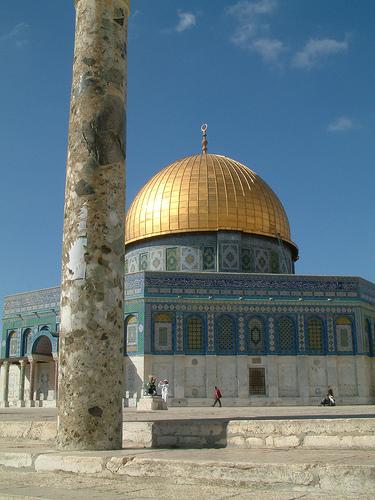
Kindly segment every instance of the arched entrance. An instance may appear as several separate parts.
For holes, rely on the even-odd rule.
[[[51,341],[47,335],[42,334],[33,343],[31,355],[29,358],[30,364],[30,383],[32,390],[32,397],[35,401],[36,406],[54,406],[55,402],[55,383],[57,366],[52,355],[52,345]]]

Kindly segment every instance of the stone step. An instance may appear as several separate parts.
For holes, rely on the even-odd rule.
[[[39,446],[20,449],[9,448],[0,450],[0,466],[9,470],[20,470],[37,473],[66,472],[82,475],[94,475],[98,477],[129,480],[131,478],[156,478],[194,484],[220,484],[230,486],[242,485],[252,490],[256,489],[284,491],[300,491],[308,494],[325,493],[348,495],[357,498],[370,498],[375,490],[375,451],[355,450],[318,450],[295,449],[289,450],[261,449],[253,450],[245,449],[167,450],[127,450],[100,452],[59,452]]]
[[[248,448],[313,448],[346,449],[375,449],[375,418],[349,418],[319,419],[310,418],[308,419],[274,419],[270,420],[254,419],[250,420],[204,419],[137,421],[123,422],[123,444],[125,448]],[[21,441],[27,439],[49,442],[54,442],[56,435],[56,421],[38,421],[0,421],[0,438],[5,439],[11,438]]]

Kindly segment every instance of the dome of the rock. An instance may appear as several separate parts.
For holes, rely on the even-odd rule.
[[[294,256],[298,253],[297,247],[291,240],[289,222],[285,211],[278,197],[261,177],[244,165],[223,155],[211,154],[199,154],[181,159],[170,164],[153,176],[138,193],[128,211],[126,222],[126,244],[155,237],[180,233],[209,232],[227,230],[274,238],[278,237],[290,246]]]

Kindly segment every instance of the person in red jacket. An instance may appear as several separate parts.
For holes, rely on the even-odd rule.
[[[222,407],[221,401],[222,395],[220,390],[216,385],[214,389],[214,394],[215,400],[213,406],[213,407],[217,404],[215,403],[219,403],[219,406]]]

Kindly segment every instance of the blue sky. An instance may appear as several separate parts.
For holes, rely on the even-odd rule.
[[[127,203],[131,201],[138,190],[151,175],[173,160],[200,151],[200,123],[208,122],[209,151],[230,156],[255,170],[277,193],[288,213],[293,239],[301,249],[296,271],[301,274],[358,275],[375,282],[375,187],[374,148],[375,113],[374,102],[375,72],[375,8],[372,0],[258,0],[254,1],[206,0],[133,0],[129,31]],[[20,0],[0,4],[1,118],[0,122],[1,174],[0,219],[1,227],[0,266],[0,299],[7,294],[59,284],[67,133],[74,30],[73,0]]]

